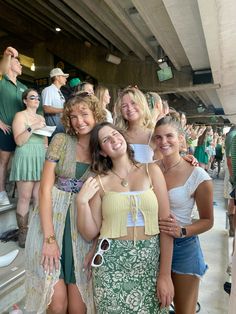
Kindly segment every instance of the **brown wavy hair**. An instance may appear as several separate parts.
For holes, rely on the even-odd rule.
[[[98,123],[102,122],[106,120],[106,113],[104,109],[99,106],[99,101],[97,97],[93,95],[86,92],[82,92],[69,98],[65,104],[63,114],[61,120],[67,134],[72,135],[76,135],[75,131],[71,124],[70,114],[75,107],[81,105],[81,103],[84,103],[93,113],[96,123]]]
[[[94,173],[101,174],[107,174],[109,170],[113,169],[113,164],[111,158],[108,156],[104,157],[100,153],[102,149],[99,142],[99,132],[103,127],[108,126],[120,133],[124,138],[126,140],[127,146],[127,153],[130,160],[133,164],[137,165],[138,163],[135,161],[134,156],[134,152],[130,145],[127,141],[124,134],[121,129],[120,129],[114,125],[108,122],[102,122],[104,123],[97,124],[93,129],[91,132],[90,141],[90,151],[92,158],[91,169]]]
[[[173,113],[170,114],[164,117],[157,121],[157,122],[155,126],[155,130],[160,126],[165,125],[169,125],[173,127],[177,132],[179,134],[183,134],[183,130],[178,116]]]

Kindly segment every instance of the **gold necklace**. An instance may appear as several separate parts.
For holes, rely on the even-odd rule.
[[[111,172],[117,176],[121,181],[120,184],[124,187],[128,187],[129,184],[127,178],[131,171],[132,167],[133,168],[132,165],[128,172],[126,176],[127,177],[122,178],[124,177],[122,177],[113,170],[111,168]]]
[[[181,156],[180,159],[175,164],[170,166],[171,167],[166,168],[163,162],[163,160],[161,160],[161,162],[163,169],[163,173],[166,173],[171,169],[175,167],[180,164],[180,163],[182,160]]]

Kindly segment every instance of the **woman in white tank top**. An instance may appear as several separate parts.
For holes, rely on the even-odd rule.
[[[159,224],[161,232],[172,235],[174,239],[174,247],[172,263],[172,278],[175,290],[174,303],[175,309],[175,313],[188,314],[195,314],[199,287],[200,277],[203,276],[208,267],[204,260],[199,241],[198,235],[209,230],[213,225],[213,191],[211,179],[204,169],[197,167],[193,167],[180,156],[179,151],[180,145],[183,136],[179,122],[169,116],[163,118],[157,122],[154,132],[154,140],[158,149],[162,152],[163,158],[159,163],[167,184],[171,211],[171,216],[167,219],[161,220]],[[192,222],[192,213],[195,202],[198,208],[199,219]]]
[[[142,163],[152,162],[154,153],[151,144],[152,134],[153,130],[153,126],[151,114],[149,109],[145,95],[137,88],[129,87],[124,89],[120,95],[119,95],[114,108],[114,123],[120,128],[126,131],[127,139],[131,145],[134,151],[135,156],[135,160]]]

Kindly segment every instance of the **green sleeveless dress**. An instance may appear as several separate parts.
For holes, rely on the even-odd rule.
[[[74,263],[72,244],[71,231],[71,225],[70,212],[68,209],[66,216],[65,226],[64,231],[62,243],[61,265],[61,268],[60,279],[64,279],[65,284],[74,284],[76,283]],[[75,175],[76,179],[80,179],[90,166],[90,164],[77,162],[76,165],[76,173]]]
[[[46,150],[45,145],[45,141],[44,136],[35,134],[32,133],[29,139],[25,144],[21,146],[17,146],[13,158],[11,168],[10,177],[10,181],[40,181],[41,175],[42,170],[45,159]]]

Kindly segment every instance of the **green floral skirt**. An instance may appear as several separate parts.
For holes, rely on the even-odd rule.
[[[135,313],[146,314],[167,314],[169,309],[160,309],[156,293],[156,278],[159,271],[159,263],[160,249],[159,236],[155,236],[148,240],[140,240],[135,242],[124,240],[111,240],[110,249],[103,253],[104,263],[99,267],[93,267],[93,274],[94,296],[97,314],[131,314]]]

